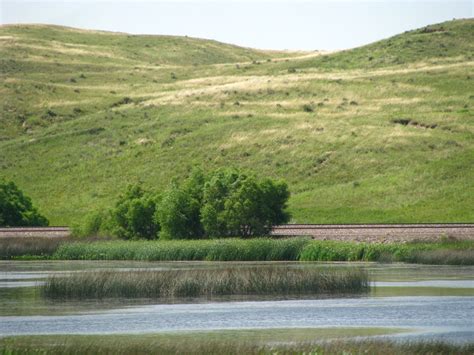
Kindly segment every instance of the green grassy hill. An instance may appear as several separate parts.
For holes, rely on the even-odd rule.
[[[0,27],[0,176],[13,180],[34,199],[40,210],[55,224],[69,224],[80,219],[87,211],[109,206],[128,183],[140,180],[146,185],[164,189],[173,177],[184,178],[195,164],[210,169],[222,166],[236,166],[251,169],[262,175],[286,178],[292,193],[290,208],[296,222],[314,223],[369,222],[433,222],[474,221],[474,23],[473,19],[452,21],[409,32],[359,48],[326,55],[315,52],[288,53],[252,50],[211,41],[182,37],[133,35],[81,30],[45,25],[17,25]]]

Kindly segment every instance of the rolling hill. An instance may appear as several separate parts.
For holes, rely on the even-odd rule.
[[[108,207],[127,184],[138,181],[157,189],[165,188],[173,177],[183,179],[196,164],[210,170],[222,166],[236,166],[254,170],[262,176],[283,177],[288,181],[292,195],[289,206],[295,222],[306,223],[408,222],[474,222],[474,19],[449,21],[412,31],[359,48],[333,53],[260,51],[211,41],[185,37],[133,35],[83,30],[47,25],[10,25],[0,27],[0,176],[13,180],[28,194],[54,225],[66,225],[80,220],[87,211]]]

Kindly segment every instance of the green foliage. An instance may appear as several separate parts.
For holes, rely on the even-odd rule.
[[[49,223],[46,217],[42,216],[33,205],[30,198],[24,195],[22,191],[18,188],[14,182],[8,182],[0,180],[0,226],[12,227],[15,226],[47,226]]]
[[[163,198],[157,210],[156,217],[161,226],[160,239],[194,239],[204,237],[204,230],[200,220],[201,210],[203,189],[205,178],[201,170],[194,170],[189,179],[180,187],[174,182],[164,194]]]
[[[125,239],[134,239],[138,238],[151,239],[156,239],[160,226],[155,217],[157,202],[157,196],[143,190],[140,185],[130,185],[127,189],[125,193],[120,196],[114,208],[111,212],[113,233],[118,236]]]
[[[53,259],[68,260],[131,260],[154,261],[185,261],[189,260],[224,261],[296,261],[304,247],[311,241],[307,238],[275,239],[264,238],[244,239],[235,239],[202,240],[166,240],[157,242],[153,241],[128,241],[82,242],[67,243],[60,246],[53,255]]]
[[[79,236],[95,236],[108,233],[124,239],[153,239],[159,237],[163,239],[195,239],[207,237],[246,237],[267,235],[273,225],[286,222],[290,217],[285,210],[289,194],[286,182],[266,179],[260,181],[237,170],[219,170],[207,176],[199,169],[195,169],[187,180],[180,185],[175,180],[162,195],[145,191],[140,185],[130,185],[117,201],[114,208],[109,211],[88,214],[82,224],[73,228],[73,234]]]
[[[113,222],[112,217],[110,211],[104,211],[100,212],[91,212],[86,215],[81,223],[73,225],[71,234],[76,237],[95,237],[105,235],[113,230]]]
[[[413,243],[405,243],[407,244],[396,243],[385,244],[375,243],[371,244],[365,243],[330,241],[313,241],[305,246],[300,255],[300,261],[348,261],[407,262],[412,263],[466,265],[474,265],[474,244],[470,241],[465,241]]]
[[[272,239],[268,238],[197,240],[129,241],[114,240],[110,241],[73,241],[53,238],[0,238],[0,258],[7,259],[21,257],[37,257],[64,260],[129,260],[152,261],[313,261],[363,261],[386,262],[396,261],[414,263],[457,265],[474,265],[474,243],[471,241],[394,244],[371,244],[351,242],[317,241],[305,238]]]
[[[288,188],[285,182],[266,179],[258,181],[255,176],[249,176],[239,170],[219,170],[213,173],[204,187],[202,213],[202,223],[205,231],[211,237],[234,236],[248,237],[268,234],[273,225],[284,223],[289,220],[289,215],[285,210],[289,194]]]

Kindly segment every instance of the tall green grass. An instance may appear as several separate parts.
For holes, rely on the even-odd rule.
[[[445,249],[433,250],[425,250],[415,251],[411,253],[402,260],[410,263],[426,264],[445,265],[474,265],[474,249],[470,248],[465,250],[449,250]]]
[[[230,268],[203,270],[125,271],[101,271],[72,273],[68,276],[53,276],[48,279],[42,289],[44,296],[51,298],[72,298],[77,299],[118,297],[123,298],[161,298],[236,295],[269,295],[276,294],[280,295],[361,293],[369,290],[368,272],[359,269],[349,270],[318,270],[310,269],[306,270],[286,267],[273,267]]]
[[[442,240],[438,242],[393,243],[389,244],[330,241],[318,241],[300,236],[300,238],[274,239],[269,238],[193,240],[147,241],[99,240],[77,241],[47,238],[8,238],[0,239],[0,259],[41,258],[63,260],[128,260],[151,261],[323,261],[353,261],[398,262],[456,265],[474,265],[474,241]]]
[[[417,243],[399,243],[387,244],[328,241],[316,241],[306,238],[273,239],[267,238],[246,239],[203,240],[187,241],[183,240],[173,241],[116,241],[92,243],[88,242],[82,242],[62,244],[54,254],[52,258],[70,260],[133,260],[162,261],[198,260],[217,261],[354,261],[399,262],[463,265],[474,265],[474,243],[470,241],[448,241]]]
[[[152,241],[116,241],[92,243],[86,242],[79,242],[61,245],[53,255],[54,259],[95,260],[131,260],[164,261],[196,260],[219,261],[286,261],[297,260],[303,248],[310,242],[309,238],[274,239],[266,238],[256,238],[254,239],[232,239],[198,240]]]
[[[458,241],[442,240],[439,242],[424,242],[402,243],[385,244],[379,243],[364,243],[329,241],[312,241],[305,246],[300,255],[299,260],[304,261],[366,261],[389,262],[402,262],[432,264],[469,265],[474,265],[474,243],[471,241]]]

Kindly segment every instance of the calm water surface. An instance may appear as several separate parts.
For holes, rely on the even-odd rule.
[[[358,297],[315,299],[281,299],[251,298],[209,300],[197,299],[184,301],[146,300],[115,300],[105,301],[55,302],[44,300],[33,286],[40,284],[49,275],[82,270],[113,269],[126,271],[132,269],[214,268],[232,264],[241,267],[255,266],[255,263],[209,263],[201,262],[185,263],[103,262],[0,262],[0,336],[30,334],[81,334],[142,333],[253,328],[344,327],[388,327],[405,328],[412,332],[394,336],[402,339],[415,337],[458,342],[474,342],[474,267],[428,266],[393,264],[389,265],[352,263],[321,264],[313,263],[264,263],[283,266],[347,268],[356,266],[367,269],[373,281],[373,290],[369,295]]]

